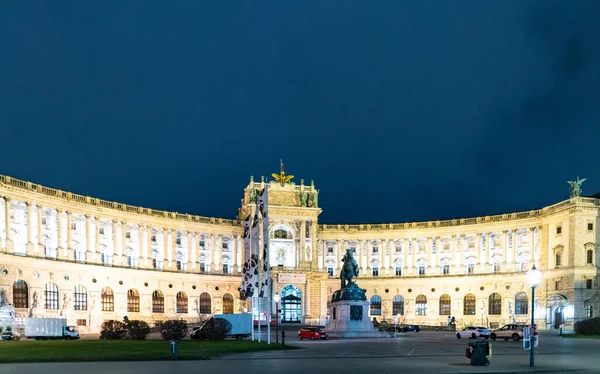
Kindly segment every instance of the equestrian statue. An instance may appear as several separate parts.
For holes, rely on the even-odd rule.
[[[352,283],[352,279],[358,277],[359,273],[359,268],[357,262],[353,259],[352,249],[347,249],[345,254],[341,260],[344,264],[343,265],[340,273],[341,287],[342,289],[348,287]]]

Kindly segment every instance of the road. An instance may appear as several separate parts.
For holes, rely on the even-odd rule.
[[[3,374],[24,374],[84,372],[88,374],[126,374],[163,374],[168,372],[187,374],[202,372],[207,373],[232,374],[242,372],[268,374],[342,373],[346,374],[359,373],[439,373],[554,372],[578,371],[588,373],[600,373],[597,356],[600,349],[600,340],[588,339],[566,339],[543,332],[536,352],[536,370],[529,368],[529,352],[523,350],[522,342],[502,341],[493,342],[493,351],[491,365],[484,367],[471,366],[464,354],[469,340],[456,338],[453,334],[442,332],[399,333],[397,338],[312,341],[308,340],[298,341],[296,336],[288,333],[287,343],[304,349],[240,354],[226,356],[220,359],[204,361],[133,362],[103,363],[11,364],[3,364],[0,370]]]

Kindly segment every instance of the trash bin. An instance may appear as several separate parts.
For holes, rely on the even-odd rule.
[[[468,343],[466,350],[465,356],[471,359],[471,365],[476,366],[482,366],[489,365],[492,351],[492,344],[486,341],[475,341],[477,342]]]

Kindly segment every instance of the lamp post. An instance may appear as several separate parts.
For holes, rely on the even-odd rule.
[[[534,344],[535,338],[534,334],[535,328],[535,321],[534,317],[535,307],[535,289],[541,280],[542,272],[537,269],[534,264],[531,270],[526,273],[526,277],[527,281],[531,287],[532,293],[531,316],[531,327],[532,331],[530,331],[530,367],[534,367]]]
[[[274,296],[274,300],[276,304],[276,343],[278,343],[278,335],[279,313],[279,306],[280,296],[277,292]]]

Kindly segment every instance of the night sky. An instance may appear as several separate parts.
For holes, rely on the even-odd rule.
[[[585,196],[600,191],[600,1],[420,1],[190,1],[21,1],[3,2],[0,17],[0,174],[99,198],[158,209],[234,219],[249,178],[278,172],[280,157],[296,182],[314,180],[320,192],[321,223],[366,223],[420,221],[504,213],[539,208],[569,198],[568,180],[588,176],[582,188]]]

